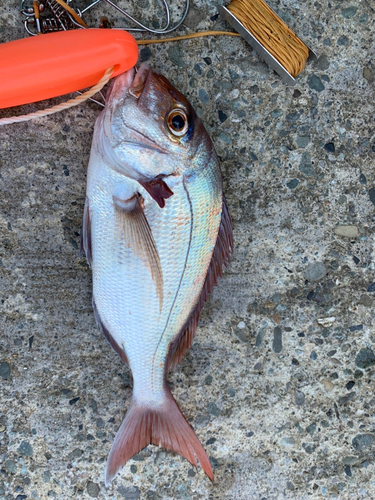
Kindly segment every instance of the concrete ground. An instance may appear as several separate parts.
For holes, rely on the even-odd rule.
[[[375,289],[374,263],[375,187],[375,9],[371,0],[329,0],[300,2],[277,0],[269,2],[320,56],[315,64],[308,64],[294,88],[286,87],[241,38],[213,37],[141,48],[141,58],[166,75],[193,103],[211,135],[221,161],[225,190],[234,227],[235,251],[232,262],[205,307],[194,343],[187,356],[169,377],[173,393],[210,456],[215,472],[214,484],[179,456],[151,445],[128,462],[109,490],[104,487],[103,474],[107,454],[127,407],[131,391],[131,374],[98,332],[91,307],[91,273],[84,259],[78,254],[85,189],[86,171],[94,122],[100,108],[92,103],[30,123],[0,127],[0,297],[1,301],[0,352],[0,498],[9,500],[36,499],[268,499],[375,499],[375,331],[373,326]],[[216,16],[217,0],[195,0],[182,32],[230,28]],[[17,2],[1,2],[0,40],[4,42],[24,36]],[[153,5],[148,0],[138,3],[136,14],[146,20]],[[1,117],[45,107],[45,103],[0,112]],[[183,6],[174,5],[173,15],[177,18]]]

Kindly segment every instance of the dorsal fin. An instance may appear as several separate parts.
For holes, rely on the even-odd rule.
[[[224,195],[223,197],[222,216],[216,243],[200,297],[184,326],[170,345],[166,368],[170,370],[179,363],[191,345],[193,339],[197,328],[200,313],[209,293],[211,293],[218,280],[222,275],[223,265],[227,266],[231,254],[233,250],[233,239],[231,222]]]

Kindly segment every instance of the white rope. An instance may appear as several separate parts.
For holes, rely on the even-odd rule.
[[[0,119],[0,126],[15,123],[28,121],[37,118],[50,115],[69,108],[76,106],[80,104],[88,99],[96,93],[100,91],[109,80],[113,72],[114,68],[113,66],[107,69],[100,81],[89,90],[77,97],[68,101],[44,110],[40,110],[36,112],[25,115],[9,117]]]

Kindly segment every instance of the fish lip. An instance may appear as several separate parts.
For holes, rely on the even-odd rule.
[[[106,93],[106,103],[110,102],[111,95],[114,94],[112,98],[116,98],[116,87],[118,87],[120,82],[121,82],[120,90],[123,95],[130,95],[138,100],[141,95],[143,91],[149,75],[151,71],[151,66],[147,63],[141,63],[141,64],[137,71],[136,67],[131,68],[127,71],[119,75],[111,81]]]
[[[167,151],[160,149],[162,148],[154,147],[143,142],[129,141],[122,141],[122,144],[125,144],[130,146],[141,147],[141,148],[150,150],[162,153],[163,154],[167,154]]]
[[[136,99],[138,100],[141,96],[144,90],[147,81],[151,71],[150,65],[144,62],[140,66],[136,72],[134,76],[133,80],[127,92]]]
[[[116,94],[118,94],[119,90],[123,93],[127,93],[133,82],[135,77],[135,68],[132,68],[112,79],[106,93],[106,105],[110,103],[114,99],[116,98]]]

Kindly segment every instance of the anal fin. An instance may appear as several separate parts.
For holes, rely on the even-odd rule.
[[[107,328],[104,325],[100,317],[95,303],[95,299],[93,297],[92,304],[95,319],[98,327],[103,334],[106,339],[111,346],[117,353],[123,361],[127,364],[129,364],[128,361],[126,354],[124,351],[118,344],[114,339]]]
[[[198,301],[181,331],[176,337],[170,346],[167,364],[167,370],[171,369],[179,363],[189,348],[195,335],[201,310],[208,296],[216,285],[219,277],[222,277],[223,265],[227,266],[230,256],[233,251],[233,237],[230,217],[224,196],[223,197],[222,216],[217,238],[209,267],[207,272],[205,281]]]

